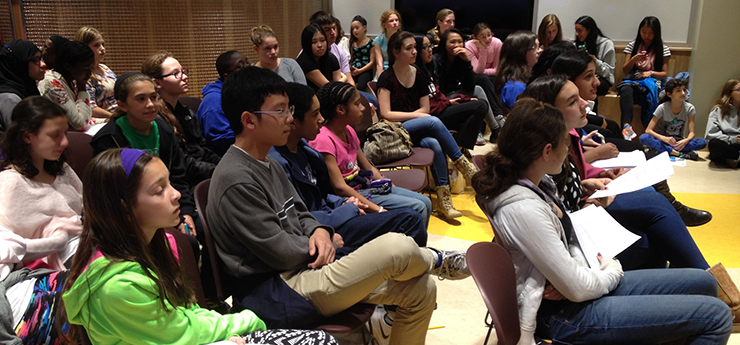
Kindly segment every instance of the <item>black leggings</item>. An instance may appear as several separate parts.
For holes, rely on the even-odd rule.
[[[479,130],[484,118],[488,111],[486,102],[482,101],[470,101],[454,105],[449,106],[443,111],[436,115],[449,130],[456,130],[455,140],[459,146],[470,149],[474,148]]]
[[[633,107],[635,104],[639,104],[640,98],[642,96],[640,92],[635,92],[636,88],[630,85],[625,85],[619,89],[620,101],[621,117],[621,121],[620,126],[629,123],[631,124],[633,117]]]
[[[723,163],[728,159],[738,160],[740,157],[740,143],[729,144],[719,139],[712,139],[708,141],[709,155],[710,160],[718,162]]]
[[[372,69],[368,70],[369,71],[364,72],[357,76],[353,76],[353,78],[356,84],[357,89],[361,91],[367,91],[368,87],[367,86],[368,82],[372,81],[373,77],[373,73]]]
[[[596,113],[598,113],[598,100],[599,102],[598,96],[601,96],[606,95],[613,84],[606,79],[600,76],[597,76],[600,82],[600,84],[597,88],[597,97],[594,101],[594,105],[593,110]]]

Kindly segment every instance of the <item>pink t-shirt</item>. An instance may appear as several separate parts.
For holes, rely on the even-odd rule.
[[[339,169],[346,181],[352,180],[356,176],[360,169],[357,162],[357,153],[360,148],[360,143],[355,131],[352,127],[348,125],[345,130],[347,136],[348,142],[344,142],[327,127],[322,127],[315,140],[309,142],[309,146],[322,153],[326,153],[335,157],[337,161]]]
[[[492,43],[485,49],[481,49],[476,45],[474,40],[470,40],[465,43],[465,46],[468,51],[470,57],[470,61],[475,73],[493,76],[497,74],[501,49],[503,44],[501,40],[495,37],[491,37]]]

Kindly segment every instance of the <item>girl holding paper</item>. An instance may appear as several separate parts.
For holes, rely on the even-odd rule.
[[[502,128],[496,149],[485,157],[482,169],[472,178],[477,202],[488,217],[496,234],[495,240],[509,251],[514,262],[517,284],[521,333],[519,344],[535,344],[535,335],[570,344],[662,343],[684,338],[695,344],[725,344],[732,329],[731,313],[726,305],[716,298],[717,284],[711,275],[700,269],[623,271],[619,261],[600,256],[601,269],[588,269],[564,206],[557,196],[555,184],[546,174],[559,174],[569,151],[570,117],[554,107],[529,98],[518,100],[507,119],[507,125]],[[577,97],[568,106],[577,109],[582,101]]]

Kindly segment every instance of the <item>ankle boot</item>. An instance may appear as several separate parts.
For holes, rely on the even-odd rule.
[[[448,184],[444,186],[437,186],[435,189],[437,196],[438,210],[445,218],[450,219],[461,217],[462,213],[455,209],[452,203],[451,199],[450,188]]]
[[[699,226],[708,223],[712,218],[712,214],[706,211],[695,209],[684,205],[676,199],[672,204],[676,210],[686,226]]]
[[[453,162],[455,167],[462,173],[466,180],[469,186],[472,178],[478,170],[465,156],[461,156],[461,157]]]
[[[673,206],[676,210],[686,226],[697,226],[705,224],[712,220],[712,216],[710,212],[691,208],[684,205],[675,198],[672,194],[666,180],[665,180],[653,185],[654,189],[664,196]]]
[[[718,297],[730,307],[733,315],[733,332],[737,332],[740,328],[740,292],[735,284],[732,280],[725,268],[721,263],[717,263],[706,271],[710,273],[716,278],[718,285]]]

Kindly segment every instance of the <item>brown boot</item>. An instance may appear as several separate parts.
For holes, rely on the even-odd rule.
[[[466,180],[469,186],[472,178],[478,170],[473,163],[464,156],[462,156],[453,162],[455,167],[462,173]]]
[[[452,203],[450,189],[449,185],[444,186],[438,186],[435,188],[437,196],[437,200],[438,210],[446,219],[451,219],[461,217],[462,213],[455,209]]]
[[[707,270],[710,273],[716,278],[718,285],[718,297],[729,306],[733,314],[733,333],[740,331],[740,292],[735,284],[732,280],[724,266],[719,262]]]

